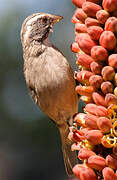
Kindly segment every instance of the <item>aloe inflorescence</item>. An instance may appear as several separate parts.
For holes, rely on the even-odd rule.
[[[81,180],[117,180],[117,86],[117,20],[117,0],[71,0],[75,4],[77,8],[72,18],[72,21],[75,25],[75,40],[71,46],[72,51],[77,55],[76,63],[78,64],[78,72],[75,72],[74,78],[78,81],[80,85],[77,85],[75,90],[80,96],[81,100],[87,103],[83,110],[83,113],[78,113],[74,116],[74,120],[73,125],[70,129],[69,138],[73,143],[72,148],[73,152],[78,150],[78,157],[82,163],[74,165],[73,171],[74,175]]]

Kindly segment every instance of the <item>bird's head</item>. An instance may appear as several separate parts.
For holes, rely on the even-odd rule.
[[[62,19],[62,16],[54,15],[43,13],[37,13],[27,17],[24,22],[21,29],[21,37],[22,43],[28,42],[32,42],[34,40],[40,42],[41,42],[47,38],[49,33],[51,32],[54,25]]]

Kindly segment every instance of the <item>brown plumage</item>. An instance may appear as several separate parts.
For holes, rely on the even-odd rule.
[[[22,26],[21,33],[21,38],[23,50],[24,64],[24,73],[27,85],[30,93],[32,97],[35,102],[41,109],[46,114],[53,120],[59,129],[61,137],[64,160],[65,165],[68,175],[72,175],[72,168],[77,162],[77,157],[75,153],[71,151],[71,141],[68,139],[69,127],[72,123],[72,119],[73,115],[77,112],[78,104],[77,94],[75,92],[75,82],[73,76],[73,72],[68,62],[61,52],[56,49],[48,40],[48,36],[51,31],[52,33],[52,28],[54,24],[55,24],[62,19],[62,17],[49,14],[41,13],[37,13],[27,17]]]

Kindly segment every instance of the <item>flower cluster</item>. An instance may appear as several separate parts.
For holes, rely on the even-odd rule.
[[[76,87],[76,91],[80,96],[81,100],[83,100],[87,105],[83,108],[84,112],[74,115],[74,120],[73,127],[70,128],[69,139],[74,142],[72,146],[72,151],[78,150],[78,157],[82,163],[80,164],[76,164],[73,170],[74,175],[81,180],[117,180],[117,86],[117,20],[117,0],[71,0],[77,7],[72,18],[72,21],[75,25],[75,42],[72,43],[71,48],[73,52],[77,54],[77,58],[76,63],[78,64],[79,70],[78,72],[75,72],[75,79],[81,84]]]

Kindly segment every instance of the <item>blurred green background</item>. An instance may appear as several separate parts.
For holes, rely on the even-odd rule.
[[[48,117],[44,115],[41,111],[33,102],[28,93],[25,82],[23,74],[23,66],[22,49],[20,41],[20,32],[21,26],[25,18],[29,15],[36,12],[44,12],[57,14],[63,16],[64,20],[59,23],[55,26],[54,31],[50,37],[50,38],[54,45],[62,51],[69,61],[71,65],[75,68],[75,57],[70,49],[70,45],[74,39],[74,28],[71,22],[71,18],[75,9],[72,3],[72,0],[6,0],[0,0],[0,179],[3,180],[50,180],[67,180],[68,178],[66,175],[63,162],[59,134],[57,129],[54,124],[50,121]]]

